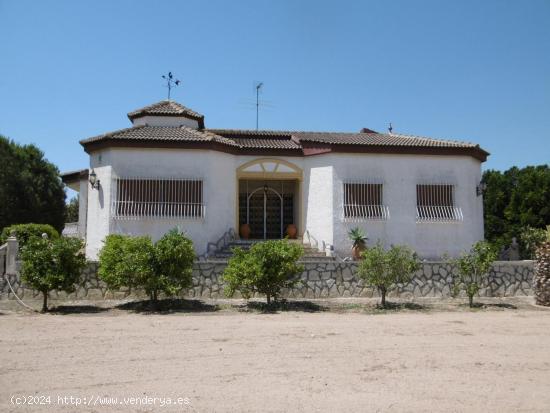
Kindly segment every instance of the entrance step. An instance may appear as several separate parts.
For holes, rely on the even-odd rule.
[[[228,259],[233,256],[232,249],[238,247],[248,251],[254,244],[264,241],[262,240],[234,240],[229,243],[223,248],[208,257],[214,259]],[[326,261],[331,262],[336,259],[333,257],[327,257],[325,253],[320,251],[316,248],[312,247],[308,244],[303,244],[301,239],[287,240],[292,243],[300,244],[304,249],[304,254],[300,260],[301,261],[309,262],[314,261]]]

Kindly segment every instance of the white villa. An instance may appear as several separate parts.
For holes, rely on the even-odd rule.
[[[481,166],[489,154],[476,144],[389,133],[378,133],[367,128],[355,133],[338,133],[291,131],[212,129],[205,128],[204,116],[173,101],[165,100],[129,113],[131,127],[82,140],[81,144],[90,158],[89,169],[62,174],[63,181],[80,195],[78,233],[86,239],[87,258],[95,259],[106,236],[112,233],[139,235],[148,234],[156,240],[173,227],[180,227],[193,241],[198,255],[208,253],[208,243],[216,241],[230,230],[238,235],[242,224],[249,224],[252,239],[284,238],[288,226],[294,223],[300,237],[343,256],[350,256],[351,243],[347,234],[352,227],[364,228],[371,244],[379,240],[387,244],[408,244],[423,258],[437,258],[445,253],[455,256],[483,237]]]

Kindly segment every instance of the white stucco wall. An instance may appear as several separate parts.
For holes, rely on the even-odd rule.
[[[235,211],[236,183],[234,173],[227,173],[234,170],[235,156],[213,151],[198,150],[156,149],[114,148],[91,155],[92,164],[102,184],[104,203],[99,202],[96,189],[90,192],[87,249],[87,255],[92,259],[96,258],[106,235],[110,233],[117,233],[133,235],[150,235],[155,241],[174,227],[179,227],[193,240],[197,254],[205,253],[207,242],[215,241],[229,229],[234,227]],[[194,178],[203,180],[204,201],[206,205],[205,217],[198,219],[141,219],[137,220],[113,219],[110,215],[110,183],[114,176],[123,177],[164,178]],[[110,166],[101,167],[98,160],[101,153],[102,163]]]
[[[175,116],[146,116],[139,118],[133,120],[133,125],[138,126],[142,125],[157,126],[169,126],[173,127],[182,126],[187,126],[196,129],[198,128],[198,121],[196,120],[183,117]]]
[[[349,255],[351,244],[346,233],[352,228],[358,226],[366,230],[370,245],[380,240],[387,246],[394,244],[406,244],[413,248],[423,258],[439,258],[444,252],[454,257],[483,237],[483,214],[482,197],[476,196],[476,185],[481,181],[481,163],[473,158],[465,156],[393,155],[367,154],[328,154],[320,156],[327,158],[326,163],[333,165],[334,175],[334,212],[333,217],[334,235],[333,242],[340,255]],[[360,222],[343,222],[343,182],[349,180],[369,180],[367,179],[381,180],[383,184],[383,203],[389,207],[390,219],[383,221],[368,220]],[[449,183],[455,185],[455,205],[461,209],[465,220],[451,223],[416,223],[416,184],[428,182],[439,183]]]
[[[304,163],[305,168],[304,173],[304,194],[303,194],[305,205],[305,228],[309,233],[318,243],[321,249],[323,243],[333,244],[334,240],[333,215],[334,217],[334,189],[333,168],[326,156],[307,157]]]
[[[87,178],[79,180],[79,200],[78,223],[78,232],[81,237],[86,238],[87,217],[88,199],[88,189],[90,185]]]
[[[94,153],[90,158],[90,169],[93,169],[100,182],[99,189],[88,188],[88,200],[86,236],[86,256],[91,259],[97,259],[97,254],[103,245],[103,241],[110,231],[110,223],[111,181],[110,150],[105,150]]]
[[[331,153],[307,157],[271,157],[288,161],[303,169],[298,216],[300,229],[309,231],[317,240],[332,244],[340,255],[348,256],[351,246],[347,233],[353,227],[358,226],[366,230],[371,245],[379,239],[386,244],[408,244],[424,258],[436,258],[445,253],[453,256],[470,247],[473,242],[483,238],[482,198],[476,196],[475,189],[481,178],[480,162],[468,156],[438,156]],[[262,157],[233,155],[209,150],[114,148],[93,153],[89,161],[101,182],[100,191],[88,188],[87,229],[87,256],[92,259],[96,258],[106,234],[121,233],[136,235],[149,234],[155,240],[177,225],[193,239],[197,254],[205,253],[207,243],[215,241],[230,228],[236,228],[237,183],[236,174],[237,168],[245,163]],[[196,220],[162,219],[121,220],[110,218],[111,182],[114,175],[121,177],[196,178],[204,181],[205,218]],[[384,183],[383,192],[384,204],[390,207],[390,219],[382,221],[343,222],[343,182],[347,180],[363,180],[376,179]],[[455,185],[455,204],[462,209],[464,220],[456,223],[416,223],[416,183],[447,182]]]

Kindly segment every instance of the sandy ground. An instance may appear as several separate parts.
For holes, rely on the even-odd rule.
[[[473,311],[399,311],[377,314],[360,311],[287,311],[271,314],[230,310],[149,314],[117,310],[52,314],[48,315],[28,314],[0,308],[0,411],[195,411],[199,412],[220,411],[235,412],[258,411],[315,411],[332,412],[347,411],[546,412],[550,411],[550,311],[524,305]],[[10,404],[13,395],[20,404],[26,395],[44,404],[36,406]],[[161,406],[167,399],[181,406]],[[77,402],[97,405],[76,407]]]

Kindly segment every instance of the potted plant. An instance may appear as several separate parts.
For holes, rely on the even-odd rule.
[[[286,229],[286,232],[289,239],[296,239],[297,232],[297,228],[296,225],[292,224],[289,224]]]
[[[348,236],[353,243],[352,250],[352,256],[355,261],[361,259],[361,254],[366,248],[366,243],[367,239],[366,235],[359,227],[355,227],[348,232]]]
[[[251,233],[251,229],[249,224],[247,223],[240,225],[240,237],[243,239],[249,239]]]

